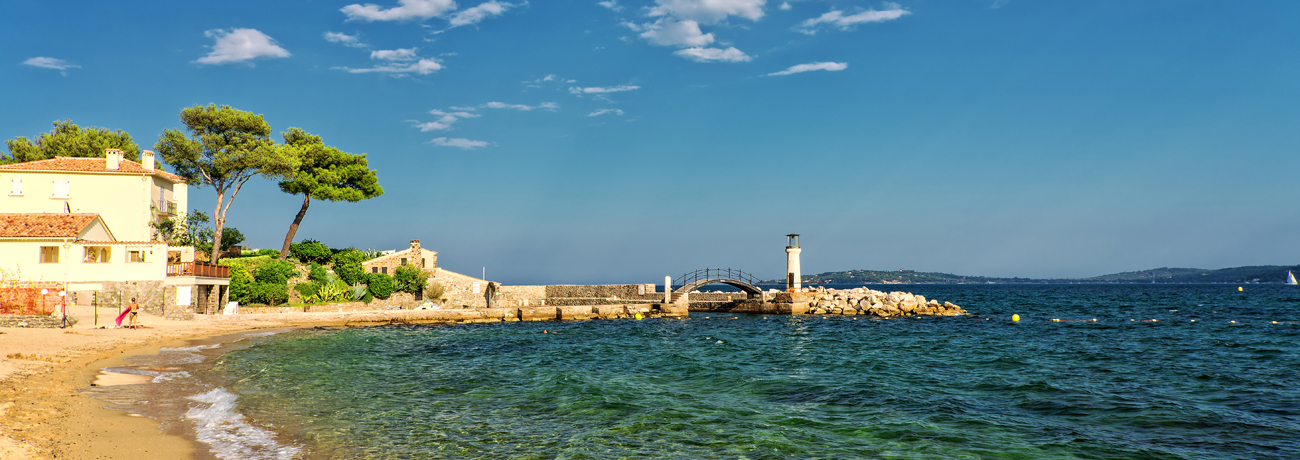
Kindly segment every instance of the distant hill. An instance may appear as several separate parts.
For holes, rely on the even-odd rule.
[[[1160,268],[1131,272],[1118,273],[1078,279],[1045,279],[968,276],[934,272],[918,272],[910,270],[887,271],[861,270],[822,273],[803,277],[804,283],[823,284],[960,284],[1057,283],[1251,283],[1284,283],[1288,269],[1300,274],[1300,265],[1294,266],[1247,266],[1212,270],[1188,268]],[[785,280],[767,280],[763,284],[783,284]]]

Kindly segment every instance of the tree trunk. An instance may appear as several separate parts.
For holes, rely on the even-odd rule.
[[[304,200],[301,208],[289,228],[281,251],[279,257],[280,260],[286,260],[292,242],[297,230],[307,211],[310,204],[311,197],[310,194],[305,194]]]
[[[210,264],[216,265],[220,259],[221,251],[220,245],[224,226],[224,219],[221,213],[221,207],[224,196],[223,190],[218,190],[218,194],[216,206],[213,217],[214,230],[213,237],[213,243],[209,260]]]

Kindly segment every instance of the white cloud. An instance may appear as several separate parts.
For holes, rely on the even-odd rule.
[[[657,5],[650,10],[650,16],[672,16],[680,19],[693,20],[705,25],[714,24],[725,19],[729,14],[756,21],[764,15],[762,8],[767,0],[656,0]]]
[[[778,6],[778,9],[787,11],[792,9],[792,7],[789,2],[783,2],[782,4]]]
[[[829,71],[840,71],[847,68],[847,63],[825,62],[817,62],[813,63],[801,64],[790,67],[786,70],[767,74],[767,76],[779,76],[788,75],[805,72],[822,70]]]
[[[392,61],[409,61],[418,59],[418,55],[416,53],[416,48],[407,48],[409,49],[380,50],[372,51],[370,55],[371,59],[376,59]]]
[[[593,117],[609,114],[620,116],[624,115],[623,111],[619,109],[602,109],[591,112],[588,116]]]
[[[421,75],[427,75],[443,68],[441,64],[432,59],[419,59],[418,61],[409,63],[395,63],[377,66],[369,68],[361,68],[335,67],[334,69],[342,70],[352,73],[388,73],[398,76],[413,73],[417,73]]]
[[[508,9],[517,5],[507,3],[503,3],[492,0],[473,7],[458,12],[449,19],[449,23],[450,27],[457,27],[475,24],[489,17],[502,14]]]
[[[634,85],[619,85],[621,86],[607,87],[587,87],[583,88],[577,87],[571,87],[570,92],[574,94],[600,94],[636,90],[641,87]]]
[[[508,104],[500,102],[489,102],[482,105],[482,107],[496,109],[509,109],[523,111],[529,111],[537,109],[554,110],[558,109],[558,104],[551,102],[545,102],[535,106],[530,106],[523,104]]]
[[[598,2],[598,5],[602,6],[614,11],[620,11],[622,8],[622,6],[617,4],[616,0],[608,0],[604,1]]]
[[[490,145],[486,142],[459,138],[438,137],[431,140],[430,142],[439,146],[460,148],[466,150],[470,150],[483,147]]]
[[[726,49],[694,47],[679,50],[673,53],[676,55],[683,58],[697,62],[743,62],[750,61],[752,58],[733,46]]]
[[[237,28],[228,31],[217,29],[206,31],[205,35],[216,40],[211,53],[195,61],[201,64],[223,64],[248,61],[260,57],[280,58],[287,57],[291,55],[287,50],[275,44],[272,38],[255,29]]]
[[[797,28],[800,32],[811,35],[815,34],[820,26],[827,25],[844,30],[849,30],[860,24],[878,22],[883,22],[897,19],[911,13],[895,3],[885,3],[886,10],[868,10],[852,15],[844,15],[842,11],[833,10],[818,17],[804,20]]]
[[[644,24],[624,23],[625,26],[635,31],[642,32],[639,36],[654,44],[664,46],[702,46],[710,44],[714,41],[713,33],[705,34],[701,31],[698,22],[691,20],[678,21],[670,18],[661,18],[655,22]]]
[[[345,46],[357,48],[366,48],[370,45],[360,42],[359,36],[350,36],[343,33],[330,32],[326,32],[323,37],[329,42],[341,44]]]
[[[26,60],[21,64],[36,67],[57,70],[66,75],[66,70],[73,68],[80,68],[81,66],[69,63],[67,61],[60,59],[48,57],[34,57]]]
[[[426,19],[442,15],[445,12],[455,9],[457,4],[452,0],[398,0],[399,6],[385,9],[375,4],[350,4],[340,10],[351,20],[384,21]]]
[[[465,111],[448,112],[438,109],[434,109],[427,112],[440,118],[436,121],[428,122],[420,122],[416,120],[407,120],[422,132],[447,130],[452,128],[452,126],[456,121],[466,118],[476,118],[482,115],[473,113]]]

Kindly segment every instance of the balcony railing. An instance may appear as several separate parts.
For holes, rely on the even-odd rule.
[[[172,215],[177,215],[177,202],[173,200],[159,200],[156,206],[157,212],[161,214]]]
[[[229,267],[198,262],[181,262],[179,263],[169,263],[167,266],[167,276],[196,276],[218,278],[229,278]]]

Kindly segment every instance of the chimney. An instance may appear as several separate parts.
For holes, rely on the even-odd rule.
[[[420,268],[424,268],[424,264],[420,242],[420,240],[410,240],[410,246],[411,252],[410,256],[414,265]]]
[[[107,170],[118,170],[119,168],[122,157],[122,151],[118,149],[106,149],[106,161],[105,165]]]
[[[155,166],[155,153],[150,150],[144,150],[141,157],[142,161],[142,166],[145,170],[150,171],[154,170]]]

